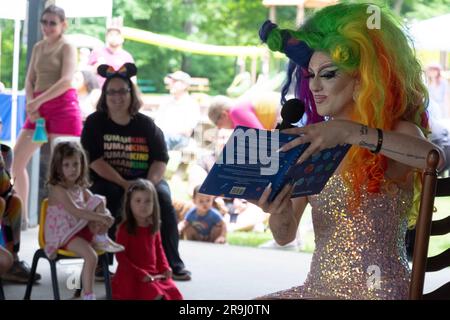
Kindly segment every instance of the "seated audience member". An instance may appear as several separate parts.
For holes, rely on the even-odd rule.
[[[195,206],[186,215],[184,220],[179,225],[179,231],[182,236],[184,235],[187,240],[193,240],[217,243],[221,243],[222,244],[226,242],[226,226],[220,213],[216,210],[212,208],[214,197],[212,196],[199,193],[200,186],[197,186],[194,190],[193,199]]]
[[[100,87],[97,81],[96,75],[92,72],[88,70],[80,70],[75,73],[73,81],[73,85],[77,91],[78,99],[83,121],[85,120],[87,116],[96,111],[96,105],[100,97],[101,93]]]
[[[235,127],[240,125],[258,129],[273,129],[275,128],[279,113],[279,93],[269,92],[256,95],[247,95],[234,100],[225,96],[220,95],[213,98],[209,107],[208,116],[212,123],[216,125],[220,129],[234,129]]]
[[[132,181],[140,178],[149,180],[155,185],[161,210],[161,232],[162,244],[170,266],[173,271],[173,280],[191,280],[191,273],[187,270],[179,255],[178,246],[179,237],[177,227],[176,213],[173,207],[170,188],[164,177],[167,162],[169,158],[164,140],[164,136],[160,128],[156,126],[152,119],[139,112],[142,104],[136,85],[129,79],[138,73],[135,64],[127,63],[117,70],[107,65],[99,65],[98,72],[107,79],[102,88],[102,94],[97,105],[97,111],[88,116],[85,122],[81,138],[81,142],[88,155],[91,172],[92,185],[90,189],[93,193],[100,194],[107,198],[107,207],[116,220],[113,226],[109,231],[110,238],[115,239],[115,229],[121,218],[122,200]]]
[[[13,263],[13,258],[11,254],[5,249],[1,246],[0,247],[0,276],[1,276],[10,269]]]
[[[11,148],[0,143],[1,150],[0,157],[0,218],[1,234],[4,238],[5,245],[5,249],[1,248],[1,262],[5,268],[8,264],[9,257],[13,258],[12,264],[6,271],[2,272],[2,279],[13,282],[22,283],[27,283],[30,273],[30,269],[24,261],[20,261],[18,255],[20,247],[20,243],[22,216],[22,204],[21,200],[12,189],[10,170],[13,156]],[[40,280],[41,276],[37,272],[34,281]],[[0,130],[1,133],[1,125]]]
[[[163,132],[168,150],[178,150],[188,146],[190,138],[194,130],[200,119],[200,108],[197,102],[189,93],[189,87],[191,79],[190,75],[182,71],[177,71],[166,76],[164,80],[169,89],[170,96],[168,100],[162,103],[155,115],[155,123]]]

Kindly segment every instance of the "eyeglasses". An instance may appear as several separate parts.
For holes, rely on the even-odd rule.
[[[58,22],[56,21],[42,19],[41,21],[40,19],[40,22],[42,25],[54,27],[58,25]]]
[[[106,90],[106,95],[111,96],[116,95],[120,95],[122,96],[127,94],[131,91],[130,88],[124,88],[116,90],[112,89]]]

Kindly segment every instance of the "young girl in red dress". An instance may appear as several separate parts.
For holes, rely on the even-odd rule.
[[[125,251],[116,254],[118,265],[117,271],[112,280],[112,289],[113,299],[130,300],[182,300],[182,296],[172,280],[172,271],[169,265],[161,243],[160,226],[160,211],[156,189],[150,181],[139,179],[131,184],[127,191],[124,208],[124,219],[118,228],[116,241],[125,247]]]

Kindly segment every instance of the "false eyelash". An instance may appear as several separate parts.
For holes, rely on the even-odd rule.
[[[337,70],[329,70],[331,71],[327,71],[320,75],[320,77],[324,78],[329,79],[336,77],[337,73]]]

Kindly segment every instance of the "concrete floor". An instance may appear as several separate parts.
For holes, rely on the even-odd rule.
[[[264,294],[283,289],[302,283],[306,277],[312,255],[290,251],[277,249],[263,249],[226,245],[220,245],[188,241],[180,241],[180,254],[186,266],[192,273],[192,280],[175,282],[185,299],[198,300],[205,300],[250,299]],[[68,289],[73,275],[81,271],[82,260],[62,260],[57,263],[58,276],[61,299],[72,299],[73,291]],[[31,299],[36,300],[53,299],[49,263],[44,259],[40,259],[37,270],[42,276],[41,282],[33,286]],[[38,247],[37,238],[38,228],[32,228],[22,233],[23,240],[19,257],[31,266],[33,254]],[[23,299],[26,285],[3,282],[6,299]],[[95,291],[98,299],[105,299],[105,290],[102,282],[96,282]],[[113,272],[116,267],[116,263],[111,269]]]
[[[186,300],[248,300],[272,292],[301,284],[305,280],[311,260],[311,254],[302,253],[280,249],[266,249],[204,243],[188,241],[180,241],[180,254],[187,267],[192,273],[192,280],[185,282],[175,282]],[[80,271],[82,260],[62,260],[57,266],[61,299],[72,299],[73,290],[69,290],[71,277]],[[42,276],[40,283],[34,286],[31,299],[42,300],[53,299],[49,266],[46,260],[41,259],[38,266],[38,271]],[[37,239],[38,228],[31,228],[24,232],[20,257],[31,265],[33,254],[38,246]],[[449,268],[426,277],[425,286],[425,292],[435,289],[449,277]],[[13,284],[3,282],[6,299],[23,299],[25,291],[25,285]],[[104,283],[96,282],[95,291],[98,299],[105,299]],[[115,270],[115,264],[111,270]]]

